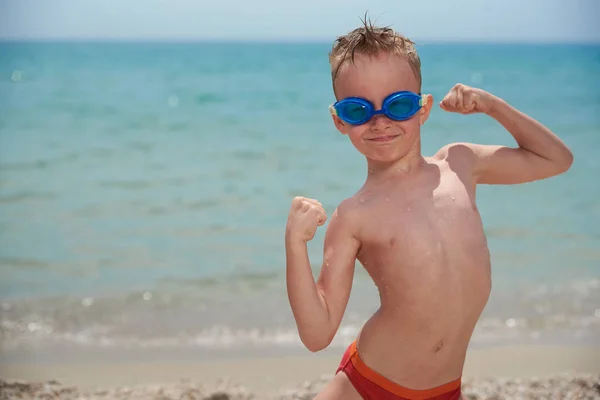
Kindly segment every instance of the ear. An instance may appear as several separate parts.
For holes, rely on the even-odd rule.
[[[430,114],[432,108],[433,102],[433,96],[430,94],[426,94],[422,95],[422,106],[420,110],[419,111],[419,125],[424,125],[424,124],[427,120]]]
[[[335,126],[340,133],[345,135],[346,133],[347,135],[347,125],[338,117],[334,115],[332,115],[332,118]]]
[[[343,134],[347,134],[347,126],[337,115],[333,106],[330,106],[329,108],[332,119],[335,126],[338,131]]]

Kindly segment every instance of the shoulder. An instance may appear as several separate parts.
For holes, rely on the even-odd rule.
[[[359,217],[360,213],[360,209],[359,205],[360,203],[358,198],[359,194],[358,193],[350,197],[343,199],[334,211],[335,217],[342,219],[344,222],[349,223],[355,222]]]
[[[481,154],[480,145],[474,143],[464,142],[454,142],[446,145],[439,149],[437,153],[432,157],[439,162],[445,164],[447,169],[460,177],[463,182],[471,184],[476,184],[476,179],[477,171],[479,167],[480,163],[479,159]]]
[[[439,149],[433,157],[433,159],[447,163],[450,168],[456,170],[456,169],[465,170],[472,170],[475,168],[477,160],[477,145],[469,142],[455,142],[446,145]]]
[[[475,156],[474,147],[474,143],[462,142],[453,142],[455,143],[450,143],[440,148],[432,158],[439,160],[454,161],[458,161],[458,159],[465,161],[473,161]]]
[[[361,213],[360,202],[357,194],[344,199],[340,203],[334,210],[329,223],[329,229],[338,230],[340,229],[353,236],[356,234],[360,219]]]

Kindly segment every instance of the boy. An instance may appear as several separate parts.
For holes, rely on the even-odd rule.
[[[440,103],[442,110],[464,114],[485,113],[501,124],[517,141],[515,148],[464,143],[447,144],[431,157],[421,156],[420,131],[433,107],[433,96],[421,93],[420,61],[412,41],[387,28],[377,28],[366,22],[363,26],[337,39],[330,54],[333,87],[337,102],[330,107],[335,126],[367,160],[368,174],[364,184],[355,195],[342,201],[333,214],[325,236],[322,268],[316,284],[312,275],[306,245],[326,219],[326,212],[317,200],[299,197],[293,199],[286,227],[286,273],[288,296],[302,343],[314,353],[328,346],[337,331],[349,298],[356,259],[360,261],[379,289],[381,307],[366,323],[353,344],[346,350],[336,374],[316,399],[459,399],[463,365],[471,335],[491,291],[490,256],[475,198],[476,184],[516,184],[547,178],[568,171],[574,158],[563,142],[547,128],[490,93],[460,84],[453,87]]]

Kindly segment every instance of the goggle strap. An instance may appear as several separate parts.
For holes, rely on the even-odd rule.
[[[329,106],[329,110],[332,115],[337,116],[337,112],[334,106],[332,105],[334,104],[330,104]]]

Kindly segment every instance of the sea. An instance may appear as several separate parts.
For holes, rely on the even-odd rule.
[[[359,190],[367,174],[366,161],[334,127],[327,106],[334,101],[328,59],[331,43],[163,42],[4,42],[0,43],[0,358],[6,360],[66,357],[70,354],[194,354],[198,357],[235,357],[245,354],[307,354],[300,341],[286,294],[284,232],[291,201],[297,195],[319,199],[330,216],[337,204]],[[491,297],[470,341],[473,348],[519,344],[600,345],[600,44],[416,43],[422,62],[423,92],[434,95],[434,108],[422,131],[423,153],[430,156],[446,143],[457,141],[514,145],[514,139],[499,123],[485,115],[461,115],[444,112],[436,105],[456,82],[488,90],[551,128],[574,152],[574,164],[568,172],[550,179],[514,186],[479,186],[478,201],[491,254],[493,287]],[[342,324],[329,348],[340,354],[379,305],[378,291],[358,263],[351,296]],[[308,245],[315,277],[321,266],[325,225]]]

